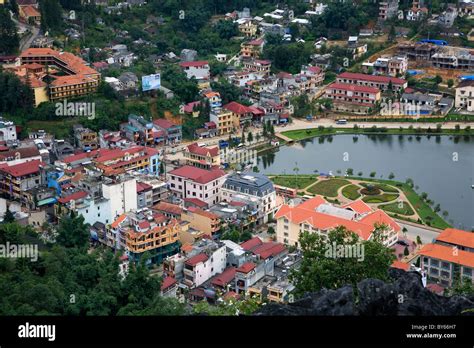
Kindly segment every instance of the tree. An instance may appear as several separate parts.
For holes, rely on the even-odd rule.
[[[439,85],[443,80],[441,76],[440,75],[436,75],[434,79],[434,81],[435,85]]]
[[[409,255],[409,251],[407,246],[405,246],[404,251],[404,256],[408,256]]]
[[[391,172],[388,177],[391,181],[393,178],[394,180],[395,176],[393,172]]]
[[[448,87],[448,88],[452,88],[454,84],[454,80],[452,79],[448,79],[447,83]]]
[[[348,168],[346,172],[348,174],[346,175],[352,176],[353,174],[353,169],[352,168]]]
[[[374,171],[372,172],[368,175],[372,178],[376,176],[376,172]]]
[[[274,235],[275,233],[275,229],[271,226],[269,226],[267,230],[267,233],[271,235]]]
[[[221,39],[226,40],[228,40],[235,36],[237,36],[239,32],[237,23],[235,22],[230,21],[226,20],[221,20],[215,25],[215,29]]]
[[[291,272],[290,279],[295,285],[295,295],[301,295],[307,292],[315,292],[324,288],[329,289],[335,289],[348,284],[356,285],[359,281],[369,278],[374,278],[384,280],[388,279],[388,270],[394,259],[393,251],[381,243],[381,232],[386,226],[377,226],[374,232],[374,238],[368,241],[361,241],[355,233],[348,231],[344,226],[339,226],[328,233],[327,240],[318,234],[305,231],[300,236],[299,242],[303,256],[301,265],[298,269]],[[359,247],[363,252],[363,257],[348,257],[339,253],[340,247],[344,249],[348,247],[352,249]],[[338,251],[334,252],[337,247]]]
[[[19,45],[19,37],[17,33],[17,29],[15,24],[11,18],[8,9],[4,6],[0,6],[0,54],[11,54],[15,53],[18,49]]]
[[[15,221],[15,217],[14,215],[9,208],[8,206],[7,209],[4,215],[3,219],[3,223],[11,223]]]
[[[41,16],[41,26],[44,31],[51,31],[56,32],[60,30],[63,24],[62,19],[62,8],[58,0],[40,0],[39,4]]]
[[[87,247],[90,235],[87,224],[84,224],[84,216],[76,216],[72,211],[71,214],[62,218],[60,223],[58,227],[58,233],[57,242],[61,245],[65,247],[83,248]]]
[[[253,142],[253,136],[252,132],[248,132],[247,139],[248,142],[251,143]]]

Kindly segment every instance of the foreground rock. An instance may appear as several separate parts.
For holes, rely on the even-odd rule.
[[[395,315],[401,316],[474,315],[474,296],[465,297],[461,296],[445,297],[437,295],[424,288],[421,281],[421,277],[418,273],[406,272],[396,269],[390,269],[390,276],[393,281],[388,283],[375,279],[368,279],[358,282],[356,292],[350,285],[334,290],[328,290],[324,289],[316,293],[308,293],[302,298],[289,305],[277,304],[269,304],[261,308],[255,315],[308,315],[329,316],[352,315],[372,316]]]

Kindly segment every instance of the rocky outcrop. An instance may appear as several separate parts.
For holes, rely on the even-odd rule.
[[[375,279],[367,279],[358,283],[356,289],[349,285],[335,290],[328,290],[324,289],[315,293],[309,293],[293,303],[289,304],[268,304],[260,309],[255,315],[263,316],[268,315],[306,315],[329,316],[355,315],[370,316],[425,316],[474,314],[472,311],[463,313],[463,311],[470,309],[474,310],[474,296],[467,297],[461,296],[446,297],[437,295],[423,287],[420,274],[413,272],[407,272],[396,269],[390,269],[390,277],[393,281],[388,283]]]

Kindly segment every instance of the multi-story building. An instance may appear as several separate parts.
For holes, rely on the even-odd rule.
[[[392,18],[397,15],[398,12],[399,0],[384,0],[379,3],[379,19],[382,20],[386,20]]]
[[[228,176],[220,191],[221,197],[221,201],[229,202],[238,202],[245,203],[252,211],[251,217],[255,221],[257,225],[267,222],[272,219],[277,207],[276,196],[276,192],[272,182],[264,174],[248,173],[242,174],[239,173]]]
[[[38,187],[44,184],[44,177],[42,169],[45,164],[39,160],[33,160],[27,162],[8,166],[7,164],[0,165],[0,192],[10,199],[20,200],[24,191]]]
[[[381,98],[381,91],[377,88],[345,83],[340,83],[336,82],[329,85],[326,89],[325,93],[326,97],[333,100],[333,109],[337,111],[354,113],[359,114],[366,114],[374,110],[376,104]]]
[[[188,209],[183,210],[181,216],[181,220],[189,222],[190,227],[203,233],[209,236],[213,236],[220,231],[221,223],[219,217],[214,213],[197,208],[193,207],[189,207]]]
[[[131,141],[138,143],[141,145],[151,145],[155,143],[154,132],[154,125],[152,121],[147,120],[142,116],[131,114],[128,118],[128,123],[123,124],[122,123],[120,127],[126,138]]]
[[[474,284],[474,276],[473,272],[474,266],[474,233],[457,229],[449,228],[438,235],[433,243],[424,245],[418,253],[420,256],[420,266],[426,273],[428,282],[438,283],[442,286],[452,286],[455,281],[466,279]]]
[[[206,169],[210,169],[214,167],[220,167],[220,156],[218,147],[211,147],[213,148],[203,147],[200,146],[196,143],[192,143],[194,144],[189,145],[184,148],[183,153],[186,164],[200,168]]]
[[[0,141],[16,141],[17,139],[17,133],[15,124],[11,121],[8,121],[4,119],[0,116]]]
[[[131,261],[139,261],[145,252],[151,257],[148,260],[149,263],[157,264],[162,262],[168,257],[174,255],[179,252],[179,244],[178,240],[181,227],[179,221],[167,218],[160,214],[155,214],[150,211],[144,212],[131,212],[120,216],[112,223],[107,231],[107,235],[109,243],[114,245],[114,249],[124,250]]]
[[[474,70],[474,52],[467,50],[462,50],[454,49],[456,50],[445,49],[441,49],[443,50],[435,53],[431,57],[431,62],[434,67],[442,69],[470,70],[470,71]]]
[[[416,42],[417,43],[403,43],[398,45],[398,50],[400,54],[405,55],[411,60],[414,60],[420,62],[426,62],[430,61],[431,57],[438,51],[440,47],[433,44]]]
[[[165,119],[156,119],[152,121],[154,126],[159,132],[163,132],[163,142],[167,145],[177,144],[181,142],[182,138],[182,126],[171,122]],[[160,141],[155,136],[155,143],[160,143]]]
[[[5,164],[10,166],[32,161],[37,160],[42,160],[41,153],[36,146],[27,146],[23,147],[8,148],[6,147],[0,151],[0,165]]]
[[[82,96],[96,92],[99,85],[101,74],[89,66],[86,62],[70,53],[56,51],[50,48],[29,48],[21,53],[20,58],[21,65],[39,64],[45,66],[48,70],[52,68],[60,70],[65,75],[59,76],[55,76],[48,74],[40,74],[28,73],[28,77],[35,92],[36,105],[43,101],[48,100],[53,101]],[[47,85],[43,79],[46,75],[53,77],[53,81]]]
[[[267,60],[252,59],[243,61],[243,66],[244,70],[251,72],[253,72],[263,74],[263,76],[267,76],[270,74],[271,68],[271,61]]]
[[[455,105],[456,108],[463,108],[470,112],[474,112],[474,81],[470,80],[465,80],[460,82],[456,88]]]
[[[239,25],[239,30],[245,37],[250,38],[255,37],[257,33],[258,29],[258,25],[253,23],[252,20],[249,19]]]
[[[211,92],[208,92],[204,93],[204,96],[208,101],[211,108],[212,109],[220,108],[222,105],[222,99],[219,92],[209,91]]]
[[[220,198],[219,191],[224,183],[227,175],[222,169],[215,169],[207,170],[186,165],[169,172],[167,175],[171,190],[174,196],[181,199],[190,198],[196,198],[210,205],[218,203]]]
[[[362,86],[377,88],[383,91],[387,91],[391,84],[393,91],[398,91],[404,89],[408,87],[408,82],[403,79],[393,77],[381,76],[377,76],[365,74],[345,72],[336,77],[336,82],[341,83],[348,84],[352,84]]]
[[[234,128],[233,115],[232,111],[224,109],[217,109],[219,110],[215,110],[210,113],[210,121],[215,123],[217,129],[218,135],[223,135],[228,134],[232,132]]]
[[[395,56],[391,57],[382,57],[378,58],[375,62],[365,62],[362,66],[366,73],[369,69],[373,69],[374,74],[387,75],[395,77],[401,76],[405,76],[406,72],[408,68],[408,58],[403,56]]]
[[[362,201],[358,200],[346,205],[340,207],[327,203],[321,196],[317,196],[295,206],[285,204],[281,206],[275,215],[277,221],[276,236],[278,242],[288,245],[292,245],[299,246],[299,237],[301,232],[306,231],[312,233],[316,233],[326,238],[329,231],[339,226],[343,226],[358,235],[361,240],[370,240],[377,225],[385,225],[385,229],[382,233],[383,242],[387,247],[395,244],[398,239],[398,234],[401,229],[397,223],[382,210],[374,210]]]
[[[262,39],[257,39],[246,42],[245,42],[241,44],[241,49],[240,54],[242,58],[253,58],[258,59],[261,54],[263,50],[264,42]]]
[[[74,136],[77,146],[84,151],[88,151],[97,149],[99,145],[99,141],[97,132],[91,130],[91,129],[83,127],[82,125],[75,125],[73,128],[74,132]]]
[[[159,158],[158,151],[152,147],[135,146],[127,149],[101,149],[96,155],[93,161],[97,168],[101,170],[104,175],[115,175],[133,171],[145,174],[159,174]]]
[[[180,66],[184,71],[189,79],[193,77],[197,79],[198,80],[209,80],[210,78],[210,69],[209,62],[207,61],[190,61],[186,62],[182,62],[179,64]]]
[[[233,127],[237,129],[239,129],[247,122],[251,122],[253,115],[252,110],[248,107],[237,102],[233,101],[223,106],[223,108],[231,112],[232,112],[232,117]]]
[[[226,246],[222,243],[213,242],[211,245],[198,254],[187,259],[184,264],[184,284],[191,288],[194,288],[199,286],[217,274],[222,273],[226,267]]]

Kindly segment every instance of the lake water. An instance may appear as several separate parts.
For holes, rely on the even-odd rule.
[[[474,191],[471,187],[474,183],[474,136],[436,136],[362,135],[356,136],[343,134],[332,137],[328,136],[302,141],[289,146],[281,147],[277,152],[267,153],[260,156],[258,165],[260,172],[267,174],[294,174],[297,167],[299,174],[314,174],[316,169],[321,173],[331,172],[336,176],[339,169],[343,173],[349,168],[354,169],[354,176],[363,171],[363,177],[369,177],[370,172],[376,172],[375,178],[387,179],[391,171],[395,176],[394,180],[404,181],[408,178],[413,179],[417,193],[426,192],[429,198],[441,206],[441,211],[448,210],[449,216],[445,219],[456,227],[468,230],[474,229]]]

